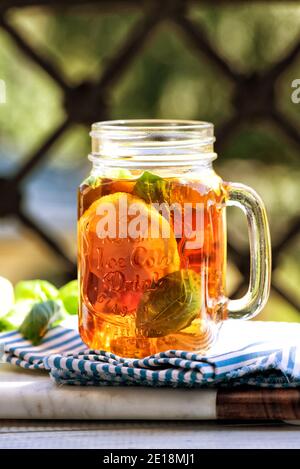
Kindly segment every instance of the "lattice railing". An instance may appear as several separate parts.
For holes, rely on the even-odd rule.
[[[38,0],[7,0],[0,3],[0,27],[6,31],[20,51],[49,75],[64,94],[63,104],[67,118],[51,131],[46,139],[38,149],[24,157],[25,162],[10,179],[0,178],[0,217],[14,215],[39,236],[64,262],[67,276],[75,275],[76,267],[74,260],[69,258],[56,240],[48,235],[40,225],[26,213],[22,207],[22,193],[21,184],[25,178],[43,160],[54,143],[75,123],[81,123],[89,126],[92,122],[110,118],[110,108],[106,99],[108,93],[122,77],[135,58],[142,50],[150,35],[159,24],[167,20],[173,22],[178,32],[183,34],[188,41],[189,45],[200,59],[204,56],[219,69],[222,75],[227,77],[234,85],[232,101],[234,111],[231,117],[217,129],[217,151],[221,149],[244,122],[259,118],[263,118],[273,122],[282,131],[300,148],[300,139],[299,130],[280,110],[276,100],[275,85],[277,79],[294,61],[300,50],[300,38],[281,60],[272,64],[266,71],[243,74],[237,71],[228,61],[224,59],[215,46],[208,38],[203,27],[191,19],[188,14],[190,5],[201,2],[182,0],[150,0],[146,1],[132,0],[86,0]],[[49,59],[35,50],[8,21],[7,14],[11,8],[29,6],[47,6],[55,10],[63,7],[65,12],[75,6],[86,6],[90,4],[100,15],[102,10],[137,9],[144,13],[128,33],[127,37],[96,81],[86,81],[75,87],[69,86],[66,80]],[[273,270],[278,267],[279,256],[300,234],[300,214],[293,222],[290,228],[273,247]],[[239,295],[246,285],[249,268],[248,253],[239,251],[229,243],[229,254],[242,275],[242,280],[236,289],[235,295]],[[273,283],[271,288],[300,312],[300,304],[284,288]],[[214,0],[203,4],[239,3],[238,1]]]

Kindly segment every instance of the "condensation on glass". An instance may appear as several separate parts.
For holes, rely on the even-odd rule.
[[[215,138],[212,124],[198,121],[128,120],[100,122],[92,125],[91,175],[80,185],[79,194],[78,226],[80,297],[79,328],[83,341],[91,348],[104,350],[128,357],[141,357],[169,349],[180,349],[203,352],[208,350],[216,336],[219,324],[228,318],[251,318],[261,310],[268,298],[270,281],[270,241],[266,213],[261,199],[252,189],[241,184],[223,182],[213,169],[212,163],[216,156],[213,146]],[[247,216],[250,244],[250,281],[248,291],[240,300],[227,299],[225,287],[226,267],[226,205],[239,206]]]

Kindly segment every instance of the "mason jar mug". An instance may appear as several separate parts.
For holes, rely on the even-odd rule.
[[[212,124],[198,121],[127,120],[99,122],[92,125],[92,151],[89,157],[92,163],[91,175],[81,184],[79,191],[78,254],[80,293],[79,328],[82,339],[90,348],[106,350],[125,357],[142,357],[169,349],[176,349],[206,352],[216,337],[219,325],[228,318],[252,318],[263,308],[268,297],[270,281],[270,243],[268,223],[263,203],[254,190],[241,184],[223,181],[213,169],[212,162],[217,157],[213,147],[215,139]],[[227,299],[225,286],[226,272],[226,208],[230,204],[242,209],[247,218],[250,244],[250,279],[248,291],[241,299]]]

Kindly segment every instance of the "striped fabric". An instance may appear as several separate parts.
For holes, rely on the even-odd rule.
[[[0,334],[0,345],[2,349],[2,360],[24,368],[32,369],[47,370],[52,378],[59,384],[84,385],[130,385],[192,387],[252,385],[252,386],[283,388],[300,386],[300,349],[299,344],[300,324],[227,321],[221,329],[217,343],[206,356],[179,350],[171,350],[141,359],[126,359],[104,351],[86,349],[76,330],[60,327],[54,328],[48,332],[39,346],[34,347],[16,331]]]

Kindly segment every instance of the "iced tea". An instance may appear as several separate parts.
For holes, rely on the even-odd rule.
[[[81,185],[79,192],[79,270],[81,289],[81,300],[79,318],[80,335],[90,348],[106,350],[122,356],[141,357],[168,349],[206,350],[211,342],[215,324],[226,317],[225,277],[226,237],[224,211],[225,191],[221,180],[211,169],[206,176],[173,177],[161,176],[153,171],[136,171],[120,170],[118,177],[92,176]]]

